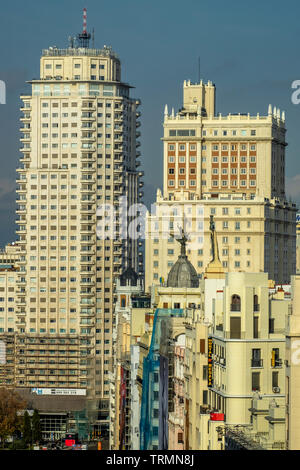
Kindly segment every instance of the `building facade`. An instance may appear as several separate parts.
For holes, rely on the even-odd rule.
[[[173,109],[170,115],[166,105],[164,119],[164,192],[166,196],[182,189],[188,190],[201,197],[206,193],[213,193],[234,192],[265,197],[269,199],[285,197],[285,149],[286,145],[285,136],[285,114],[270,105],[266,116],[243,114],[230,114],[226,116],[216,115],[215,88],[212,82],[193,84],[189,81],[185,81],[183,87],[183,107],[175,114]]]
[[[138,241],[130,239],[122,230],[122,199],[128,206],[141,200],[142,173],[138,170],[140,154],[138,136],[140,101],[130,97],[131,86],[121,81],[121,62],[109,46],[99,49],[89,47],[89,34],[84,32],[65,49],[50,47],[43,51],[40,63],[40,78],[29,81],[32,91],[22,96],[21,139],[21,154],[17,184],[18,245],[21,249],[17,265],[19,270],[16,317],[16,370],[15,385],[25,387],[71,387],[87,389],[87,398],[93,400],[95,410],[99,409],[99,419],[106,428],[108,421],[109,373],[112,369],[112,332],[114,321],[115,281],[125,266],[131,263],[142,276],[142,260],[138,254]]]
[[[158,284],[161,280],[166,279],[169,271],[174,263],[179,252],[179,248],[170,234],[180,226],[186,226],[190,239],[187,249],[189,257],[200,277],[211,259],[210,224],[210,215],[214,216],[218,239],[220,260],[225,271],[267,272],[270,279],[274,279],[280,283],[289,283],[291,274],[296,271],[296,244],[295,221],[296,208],[295,204],[276,200],[268,200],[262,197],[256,196],[252,199],[246,195],[229,193],[219,194],[216,198],[211,194],[206,194],[201,200],[191,192],[182,191],[175,193],[167,199],[158,189],[155,211],[147,216],[146,230],[145,277],[145,285],[147,290],[153,284]]]
[[[270,106],[267,115],[231,114],[224,116],[216,114],[215,87],[212,82],[195,84],[185,80],[183,88],[183,105],[176,115],[165,107],[163,144],[164,148],[164,174],[163,193],[158,189],[155,206],[147,217],[146,228],[146,288],[165,279],[178,253],[178,247],[172,245],[173,239],[167,234],[186,224],[187,231],[193,236],[187,253],[200,276],[210,260],[209,215],[214,215],[219,239],[220,257],[225,271],[268,272],[270,278],[279,283],[289,283],[291,275],[296,272],[296,205],[287,201],[285,194],[285,114]]]

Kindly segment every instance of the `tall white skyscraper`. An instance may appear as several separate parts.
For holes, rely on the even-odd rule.
[[[16,359],[16,385],[20,387],[85,388],[87,396],[104,410],[100,418],[106,419],[109,394],[108,374],[112,364],[112,329],[114,321],[115,279],[129,263],[142,276],[141,242],[122,238],[120,199],[122,195],[129,206],[140,201],[143,195],[139,157],[139,100],[130,97],[131,86],[121,81],[121,62],[109,46],[102,49],[89,48],[90,35],[85,29],[75,38],[70,38],[67,49],[51,47],[43,51],[40,63],[40,78],[30,81],[32,92],[22,96],[21,139],[22,145],[17,184],[18,243],[21,248],[19,277],[18,281]],[[114,210],[114,220],[106,217],[112,205]]]

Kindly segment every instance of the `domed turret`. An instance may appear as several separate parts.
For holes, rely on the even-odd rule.
[[[195,269],[191,263],[188,259],[186,253],[186,245],[187,239],[182,229],[182,235],[181,239],[176,239],[181,245],[181,253],[178,258],[178,259],[171,269],[168,276],[167,285],[168,287],[183,288],[195,288],[199,287],[199,281],[197,273]]]

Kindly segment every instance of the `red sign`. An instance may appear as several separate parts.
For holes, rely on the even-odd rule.
[[[74,444],[75,446],[75,440],[71,439],[66,439],[65,441],[65,445],[69,447],[73,446]]]
[[[211,413],[210,416],[210,420],[213,421],[224,421],[224,414],[222,413]]]

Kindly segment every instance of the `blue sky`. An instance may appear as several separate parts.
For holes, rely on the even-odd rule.
[[[245,112],[266,114],[269,102],[287,113],[287,147],[286,169],[288,194],[300,204],[300,107],[291,103],[291,82],[300,79],[299,45],[300,41],[300,2],[295,0],[270,0],[245,2],[233,0],[215,0],[211,2],[199,0],[117,0],[113,2],[94,0],[30,0],[24,1],[14,0],[1,4],[0,29],[1,50],[0,80],[5,80],[7,87],[7,105],[0,105],[0,154],[1,162],[0,185],[0,245],[15,239],[15,170],[19,156],[19,95],[27,89],[24,81],[39,77],[39,61],[41,50],[50,46],[64,47],[70,34],[74,35],[82,30],[82,10],[85,6],[88,11],[88,30],[95,29],[95,46],[111,45],[121,58],[123,80],[136,87],[131,93],[142,100],[142,139],[142,168],[145,172],[145,197],[147,204],[153,200],[156,188],[162,185],[162,124],[164,104],[178,108],[181,104],[183,79],[198,80],[198,56],[201,56],[201,79],[214,81],[217,88],[217,111],[223,113]]]

